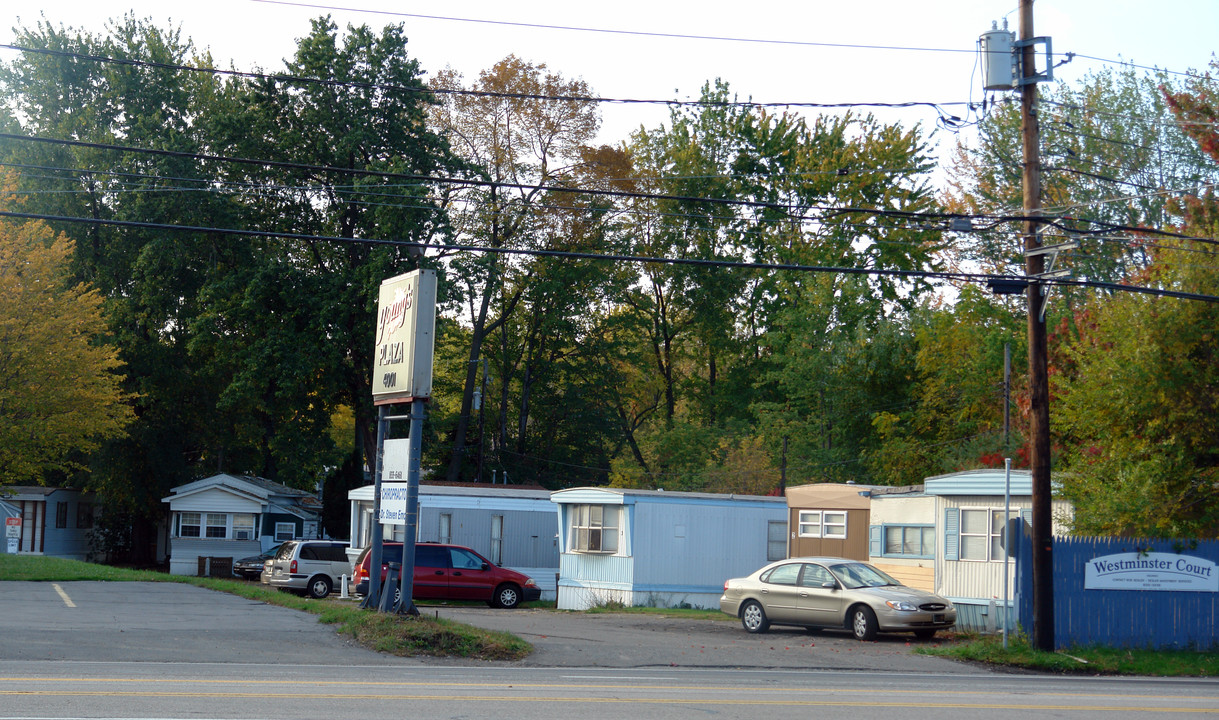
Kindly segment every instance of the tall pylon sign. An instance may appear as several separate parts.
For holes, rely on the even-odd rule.
[[[434,344],[435,308],[437,282],[436,270],[421,269],[382,281],[379,292],[372,386],[373,402],[378,405],[428,399],[431,393]]]

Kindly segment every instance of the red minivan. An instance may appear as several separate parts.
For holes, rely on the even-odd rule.
[[[414,599],[476,600],[486,602],[492,607],[513,608],[522,602],[540,599],[541,590],[531,578],[521,573],[497,566],[469,548],[455,545],[431,543],[416,543],[413,591]],[[355,564],[354,586],[356,594],[367,595],[370,575],[370,547],[363,550]],[[381,580],[385,580],[388,562],[399,562],[402,554],[402,542],[386,542],[383,546]]]

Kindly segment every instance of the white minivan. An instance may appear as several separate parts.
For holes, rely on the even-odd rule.
[[[263,584],[286,590],[303,591],[313,598],[325,598],[341,581],[342,576],[352,574],[352,566],[346,552],[347,544],[343,542],[325,541],[297,540],[284,542],[274,557],[267,560],[260,577]]]

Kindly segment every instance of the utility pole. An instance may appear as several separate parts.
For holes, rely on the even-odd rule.
[[[1049,409],[1047,336],[1043,310],[1045,299],[1040,281],[1031,280],[1045,272],[1044,254],[1035,251],[1041,248],[1038,217],[1041,213],[1039,132],[1036,102],[1037,93],[1036,52],[1034,41],[1033,0],[1020,0],[1020,78],[1023,155],[1023,209],[1027,219],[1024,224],[1025,272],[1030,281],[1026,288],[1027,307],[1030,404],[1030,459],[1032,486],[1032,527],[1033,645],[1040,650],[1053,651],[1054,643]]]

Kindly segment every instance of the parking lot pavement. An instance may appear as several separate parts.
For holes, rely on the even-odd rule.
[[[918,641],[907,635],[881,635],[877,642],[859,642],[845,632],[824,631],[810,634],[801,629],[775,628],[766,634],[748,635],[736,620],[678,619],[632,613],[578,613],[540,609],[500,609],[422,605],[420,612],[488,629],[508,631],[533,644],[534,652],[519,664],[543,667],[668,667],[781,668],[952,673],[979,673],[976,667],[912,652],[920,645],[933,645],[940,641]]]
[[[174,583],[82,582],[0,582],[0,632],[5,660],[123,662],[254,663],[264,665],[478,665],[464,658],[399,658],[358,647],[313,615],[198,587]],[[490,629],[510,632],[533,644],[534,652],[522,661],[485,664],[528,667],[661,667],[849,669],[895,672],[977,673],[976,668],[911,652],[920,643],[906,636],[882,636],[878,642],[860,643],[844,633],[775,629],[763,635],[747,635],[734,620],[678,619],[631,613],[579,613],[541,609],[500,609],[436,604],[419,606],[422,613]],[[334,599],[325,602],[354,602]]]
[[[386,656],[352,645],[311,614],[253,601],[234,595],[177,583],[137,582],[0,582],[0,635],[3,639],[3,659],[115,662],[159,662],[291,664],[364,664],[403,660]]]

